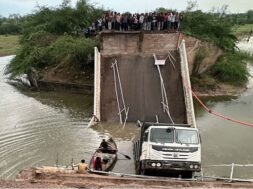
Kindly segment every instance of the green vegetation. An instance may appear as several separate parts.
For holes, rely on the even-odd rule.
[[[245,13],[231,14],[226,14],[226,15],[224,19],[228,22],[232,23],[234,25],[238,25],[253,24],[253,10],[250,10]]]
[[[247,62],[253,61],[253,57],[249,54],[238,51],[235,51],[237,52],[223,54],[218,60],[210,69],[210,70],[203,74],[202,75],[194,74],[191,77],[191,81],[194,88],[198,88],[200,90],[207,90],[214,89],[217,87],[217,83],[222,82],[237,86],[245,84],[248,81],[249,73],[247,69]]]
[[[4,35],[9,34],[15,35],[20,34],[22,30],[22,25],[21,27],[23,19],[19,14],[14,14],[10,15],[8,18],[2,17],[0,15],[0,35]]]
[[[243,52],[237,51],[236,44],[238,40],[236,36],[243,33],[249,34],[252,29],[253,17],[253,11],[249,11],[243,14],[225,14],[228,6],[224,6],[219,9],[215,10],[211,12],[205,13],[199,10],[194,10],[196,7],[196,1],[189,1],[188,5],[187,10],[184,14],[184,19],[182,25],[182,31],[187,34],[194,36],[202,40],[210,42],[214,44],[223,49],[223,55],[218,59],[217,63],[213,66],[205,73],[201,75],[198,72],[200,66],[204,59],[208,53],[205,49],[201,49],[196,55],[191,79],[194,85],[198,87],[209,88],[213,88],[218,81],[224,82],[236,85],[244,84],[248,79],[249,73],[248,75],[246,60],[253,60],[252,56],[247,55]],[[240,24],[239,26],[234,24]]]
[[[11,74],[11,78],[20,74],[27,73],[33,68],[39,71],[49,68],[56,67],[60,65],[68,65],[68,67],[74,68],[80,72],[84,71],[84,70],[93,68],[92,62],[94,47],[98,45],[96,39],[86,39],[82,34],[83,28],[90,26],[92,21],[102,16],[102,10],[96,9],[91,5],[87,4],[85,0],[79,0],[74,8],[70,5],[70,0],[64,0],[60,6],[56,8],[40,7],[34,14],[26,16],[24,19],[21,40],[21,47],[18,51],[16,56],[7,67],[6,72]]]
[[[208,90],[212,90],[216,88],[217,86],[218,81],[217,83],[217,81],[212,75],[208,74],[204,74],[202,75],[197,77],[193,76],[191,76],[191,83],[194,88],[200,90],[200,91],[204,90],[204,91]]]
[[[249,74],[247,70],[246,60],[253,60],[253,58],[245,53],[240,52],[236,52],[234,53],[229,53],[219,58],[218,62],[213,66],[210,73],[215,78],[221,81],[226,82],[237,85],[244,84],[248,79]]]
[[[9,65],[7,68],[7,73],[11,73],[11,77],[14,77],[20,74],[24,73],[28,73],[32,67],[38,69],[36,70],[41,70],[47,67],[55,66],[64,64],[73,67],[75,67],[79,70],[85,70],[88,66],[92,67],[91,61],[91,57],[93,53],[93,49],[95,45],[97,45],[95,40],[76,37],[65,35],[58,37],[52,35],[47,33],[34,35],[34,37],[29,42],[18,51],[17,55]],[[45,38],[45,41],[41,40]]]
[[[4,56],[17,54],[16,53],[16,52],[19,46],[19,36],[15,35],[0,35],[0,56]]]
[[[250,34],[253,30],[253,24],[246,24],[242,25],[234,25],[233,28],[233,32],[236,36],[245,35],[250,35]]]
[[[208,41],[211,42],[225,50],[229,51],[233,51],[235,48],[235,44],[237,40],[236,36],[234,34],[233,36],[232,26],[230,23],[226,22],[222,19],[220,19],[219,14],[209,13],[204,13],[201,11],[192,11],[194,12],[189,12],[185,13],[184,18],[183,24],[182,25],[182,29],[185,33],[196,37],[202,40]]]
[[[21,33],[20,40],[21,45],[16,55],[17,55],[8,66],[6,73],[10,73],[12,78],[20,74],[27,73],[33,68],[40,71],[66,66],[70,69],[74,68],[77,72],[83,72],[87,70],[92,70],[93,47],[98,45],[98,41],[95,38],[91,39],[86,39],[83,35],[83,30],[91,25],[94,20],[102,17],[103,10],[95,8],[84,0],[78,0],[75,7],[70,6],[70,0],[63,0],[62,4],[56,8],[40,7],[33,14],[22,17],[18,15],[12,15],[8,18],[4,18],[0,17],[0,34]],[[225,6],[218,10],[206,13],[196,9],[196,1],[189,1],[186,11],[183,14],[183,21],[181,24],[181,28],[184,33],[209,42],[214,44],[223,49],[224,54],[212,68],[206,74],[200,75],[198,72],[202,62],[208,54],[208,49],[201,49],[196,56],[192,79],[193,83],[210,87],[215,85],[216,79],[225,82],[236,84],[241,84],[247,81],[248,75],[245,62],[249,57],[241,53],[236,51],[237,34],[246,33],[252,29],[253,23],[253,11],[249,11],[244,14],[226,14],[227,7]],[[11,39],[4,38],[4,35],[0,39],[0,55],[13,54],[17,46],[17,36],[7,36]],[[158,12],[170,12],[171,10],[159,7]],[[2,38],[8,40],[2,42]]]

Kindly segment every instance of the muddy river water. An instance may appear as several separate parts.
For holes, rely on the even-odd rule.
[[[92,114],[93,103],[93,97],[85,95],[53,92],[35,92],[20,90],[7,83],[6,77],[3,73],[6,65],[14,56],[0,57],[0,178],[7,179],[12,179],[22,169],[33,166],[48,165],[70,165],[73,160],[76,163],[83,158],[88,162],[93,152],[98,146],[102,138],[106,136],[112,136],[116,141],[121,152],[132,157],[132,139],[138,131],[134,124],[129,124],[123,129],[121,125],[101,124],[91,128],[87,128],[88,122]],[[229,176],[230,172],[230,167],[209,168],[205,166],[216,164],[229,164],[233,163],[244,164],[249,164],[253,163],[253,128],[237,124],[217,118],[207,113],[196,104],[196,111],[197,123],[201,133],[202,139],[202,160],[204,168],[204,174],[212,176]],[[207,99],[206,103],[212,110],[228,116],[234,118],[253,123],[253,81],[251,78],[248,85],[249,89],[236,99]],[[114,172],[134,173],[134,166],[132,160],[126,160],[123,156],[119,155],[119,160],[114,168]],[[253,168],[235,168],[235,177],[244,178],[253,178]],[[240,48],[253,51],[253,40],[252,37],[249,43],[244,40],[239,44]]]

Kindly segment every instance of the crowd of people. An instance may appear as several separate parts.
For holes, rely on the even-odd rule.
[[[106,11],[103,16],[102,18],[98,19],[94,22],[93,21],[92,26],[87,29],[86,34],[88,37],[94,33],[92,32],[98,32],[104,30],[128,31],[136,31],[140,30],[147,31],[159,31],[163,30],[174,31],[178,31],[180,28],[183,18],[182,14],[177,12],[157,13],[159,12],[147,13],[143,13],[139,14],[139,13],[134,14],[126,13],[122,14],[117,12],[110,11]]]

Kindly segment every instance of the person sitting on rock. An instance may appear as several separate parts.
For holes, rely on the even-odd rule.
[[[88,165],[86,164],[84,159],[82,159],[80,163],[76,165],[73,165],[73,167],[77,167],[78,168],[77,173],[87,173],[88,169]]]

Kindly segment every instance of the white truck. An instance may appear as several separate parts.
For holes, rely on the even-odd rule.
[[[170,174],[179,176],[180,174],[184,178],[192,178],[193,172],[201,172],[201,142],[199,133],[197,128],[193,128],[188,125],[182,124],[173,124],[151,123],[146,122],[143,123],[139,122],[140,130],[139,136],[137,138],[134,143],[134,154],[136,170],[136,173],[144,175],[147,174]]]

